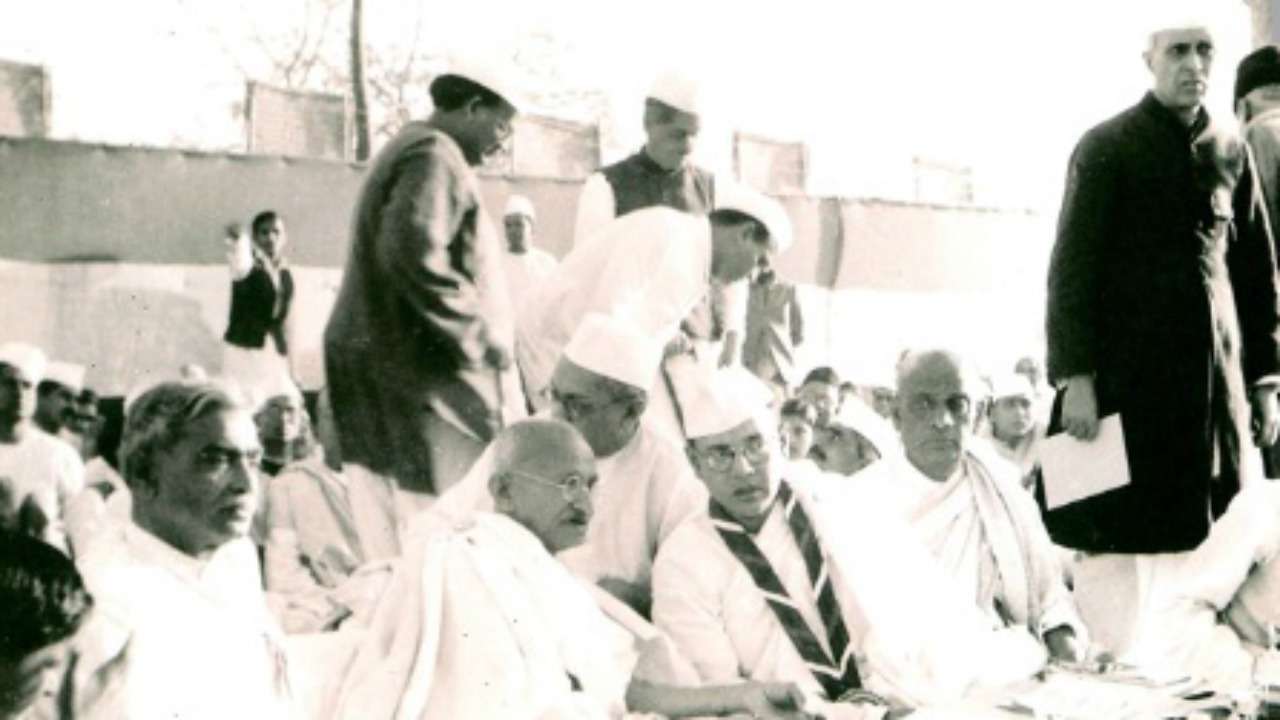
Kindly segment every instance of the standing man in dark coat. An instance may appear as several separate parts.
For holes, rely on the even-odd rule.
[[[1157,26],[1144,56],[1154,78],[1154,87],[1138,104],[1087,132],[1073,153],[1048,279],[1048,370],[1051,381],[1060,388],[1051,428],[1088,440],[1096,434],[1099,417],[1119,413],[1124,431],[1132,484],[1047,512],[1046,523],[1056,543],[1090,553],[1075,572],[1077,594],[1086,616],[1095,597],[1110,607],[1140,608],[1166,597],[1178,582],[1179,558],[1202,542],[1239,487],[1249,442],[1270,443],[1277,431],[1276,377],[1280,370],[1280,326],[1273,246],[1253,171],[1240,140],[1212,125],[1202,104],[1214,51],[1212,36],[1204,24]],[[1140,643],[1141,626],[1125,630],[1127,639]]]
[[[509,138],[517,101],[508,69],[462,61],[432,82],[430,89],[435,110],[426,121],[410,122],[380,153],[371,166],[354,218],[353,243],[342,286],[324,337],[327,379],[344,460],[389,477],[410,493],[439,493],[461,477],[501,425],[504,388],[517,387],[508,376],[512,327],[497,235],[485,211],[473,169]]]
[[[259,400],[265,389],[295,384],[289,344],[289,316],[294,296],[294,281],[284,255],[288,240],[283,218],[273,210],[264,210],[255,216],[251,224],[252,239],[245,235],[238,224],[228,225],[226,232],[226,254],[232,281],[228,323],[224,338],[223,374],[232,378]]]

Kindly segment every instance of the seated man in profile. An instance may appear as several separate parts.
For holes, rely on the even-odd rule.
[[[584,543],[567,551],[562,560],[580,576],[599,583],[642,614],[647,614],[650,601],[650,571],[654,555],[671,532],[705,503],[705,492],[677,447],[670,443],[646,416],[650,390],[657,380],[661,351],[659,344],[620,318],[598,314],[586,315],[557,363],[550,384],[551,413],[575,427],[593,451],[600,480],[590,493],[596,515]],[[487,486],[492,468],[492,448],[479,459],[462,482],[446,491],[429,511],[441,517],[457,517],[495,507]]]
[[[109,684],[87,716],[139,720],[181,718],[292,718],[290,680],[280,636],[266,608],[256,550],[248,536],[260,493],[257,465],[261,451],[251,412],[242,401],[215,385],[163,383],[146,391],[132,404],[125,424],[120,453],[122,473],[132,495],[131,521],[117,533],[106,533],[78,563],[98,607],[78,642],[82,647],[81,669],[93,676],[77,678],[76,687]],[[107,667],[112,680],[101,680]]]
[[[825,427],[817,429],[809,456],[823,472],[844,476],[854,475],[887,455],[902,452],[890,424],[863,403],[860,399],[854,397],[842,405]]]
[[[1082,660],[1086,637],[1071,595],[1064,582],[1062,567],[1031,495],[1021,488],[1017,470],[972,437],[973,407],[980,394],[976,373],[955,353],[944,350],[907,351],[899,362],[894,420],[905,453],[865,469],[860,475],[862,487],[885,508],[900,511],[942,567],[994,626],[1024,627],[1044,642],[1053,657],[1068,660]]]
[[[808,706],[828,718],[904,717],[915,707],[948,706],[966,701],[975,692],[1030,677],[1042,667],[1046,654],[1027,634],[995,631],[963,603],[905,527],[883,519],[883,510],[859,498],[848,483],[819,487],[778,457],[777,440],[763,405],[753,402],[731,373],[723,373],[708,382],[686,416],[689,457],[712,497],[706,509],[677,529],[660,550],[654,569],[654,622],[693,663],[703,683],[714,684],[744,680],[796,683],[806,695]]]
[[[615,718],[631,712],[677,717],[742,713],[761,718],[801,718],[799,694],[787,683],[736,682],[713,688],[681,688],[678,683],[693,677],[658,632],[613,597],[572,575],[553,555],[583,542],[592,519],[591,489],[597,478],[594,454],[574,428],[559,420],[530,418],[505,428],[494,441],[489,487],[496,513],[479,511],[443,529],[436,518],[421,516],[409,536],[408,550],[351,665],[335,707],[336,717],[369,720],[381,718]]]

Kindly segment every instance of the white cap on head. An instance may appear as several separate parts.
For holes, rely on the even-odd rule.
[[[693,439],[715,435],[734,429],[748,420],[762,420],[768,413],[768,404],[772,398],[772,393],[761,381],[739,366],[716,369],[703,374],[699,381],[680,395],[686,438]]]
[[[42,380],[55,382],[67,388],[76,394],[81,393],[86,372],[85,367],[76,364],[61,362],[49,362]]]
[[[662,354],[661,349],[654,340],[640,331],[638,324],[628,321],[624,313],[613,315],[591,313],[583,318],[563,352],[564,357],[581,368],[649,392],[655,381]]]
[[[536,212],[533,203],[525,196],[516,194],[512,194],[507,200],[504,211],[504,217],[514,215],[521,215],[527,217],[532,221],[536,221]]]
[[[527,109],[528,102],[524,88],[514,63],[502,60],[500,53],[494,52],[459,52],[450,53],[449,68],[445,74],[457,75],[482,86],[501,97],[518,111]]]
[[[1016,373],[995,375],[991,380],[992,392],[992,399],[997,400],[1013,397],[1023,397],[1029,400],[1035,399],[1036,394],[1029,379],[1024,375]]]
[[[0,345],[0,363],[14,368],[28,381],[34,383],[40,382],[44,375],[48,364],[45,354],[37,347],[28,343],[16,342],[11,342]]]
[[[703,115],[705,109],[702,90],[699,84],[689,76],[675,69],[667,69],[657,75],[648,92],[647,97],[684,112],[699,116]]]
[[[829,425],[842,427],[855,431],[873,445],[880,454],[885,454],[895,445],[896,432],[890,422],[876,413],[859,398],[851,398],[843,403],[830,421]]]
[[[1215,23],[1209,0],[1160,0],[1149,12],[1142,15],[1142,28],[1148,42],[1157,33],[1174,30],[1201,29],[1213,32]]]
[[[715,202],[716,209],[732,210],[748,215],[764,225],[778,254],[785,252],[791,246],[793,238],[790,220],[784,209],[778,202],[751,188],[736,182],[717,183]]]

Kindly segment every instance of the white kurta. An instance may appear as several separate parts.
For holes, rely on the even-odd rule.
[[[992,633],[977,616],[957,601],[908,532],[876,516],[879,511],[840,492],[817,494],[792,483],[818,534],[865,686],[914,705],[956,701],[979,685],[987,687],[1028,677],[1042,666],[1044,654],[1028,636]],[[660,551],[654,570],[654,622],[694,664],[706,685],[746,678],[766,682],[794,682],[812,697],[823,692],[743,565],[726,546],[705,512],[679,528]],[[801,553],[789,531],[780,506],[775,506],[755,540],[818,639],[827,644]]]
[[[573,241],[575,247],[582,245],[617,216],[615,199],[611,185],[602,173],[597,172],[590,175],[584,183],[578,201]]]
[[[184,554],[132,523],[112,542],[99,544],[78,564],[96,604],[95,612],[79,638],[87,660],[82,670],[87,673],[113,665],[109,690],[87,716],[94,717],[128,717],[132,720],[218,718],[288,718],[294,716],[287,665],[280,636],[269,616],[260,584],[256,549],[245,539],[226,544],[205,563]],[[95,684],[85,678],[78,686],[85,687]]]
[[[891,455],[865,469],[853,479],[876,502],[900,514],[916,532],[944,572],[993,624],[1022,624],[1039,637],[1059,625],[1069,625],[1081,639],[1086,634],[1063,576],[1061,566],[1032,497],[1018,484],[1016,469],[989,451],[980,458],[971,451],[951,479],[941,483],[926,477],[904,457]],[[969,463],[983,463],[992,482],[988,485]]]
[[[16,443],[0,443],[0,482],[10,494],[12,506],[1,510],[17,513],[25,501],[31,503],[43,514],[46,525],[41,539],[65,552],[69,550],[65,526],[66,513],[71,501],[84,489],[84,465],[78,453],[67,443],[30,424]]]
[[[536,396],[547,386],[561,353],[584,316],[592,311],[616,316],[635,324],[643,333],[654,338],[655,349],[676,335],[679,325],[706,293],[710,284],[711,233],[709,220],[661,206],[635,211],[610,222],[591,242],[579,245],[567,255],[543,287],[523,304],[517,326],[517,356],[529,393]]]
[[[557,260],[550,253],[535,247],[528,247],[524,253],[518,254],[507,251],[502,255],[503,263],[510,299],[514,306],[518,306],[524,299],[529,298],[549,280],[557,266]]]
[[[601,610],[590,590],[560,565],[531,533],[505,516],[479,512],[458,527],[419,526],[346,678],[333,715],[338,718],[421,720],[462,718],[575,717],[579,715],[545,715],[573,707],[591,708],[586,717],[621,717],[625,711],[624,696],[638,657],[636,639],[626,628],[610,620]]]
[[[615,578],[648,588],[652,563],[661,545],[684,520],[704,510],[707,499],[705,488],[694,474],[685,457],[661,435],[643,422],[635,437],[615,455],[597,461],[598,482],[592,490],[593,514],[584,544],[563,554],[563,562],[585,579]],[[431,514],[457,521],[477,511],[492,512],[494,506],[488,487],[492,464],[491,450],[487,449],[462,482],[446,491],[430,509]]]

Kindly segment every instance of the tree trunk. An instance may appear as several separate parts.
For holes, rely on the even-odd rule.
[[[360,161],[369,160],[371,140],[365,70],[363,11],[363,0],[352,0],[352,7],[350,37],[350,55],[352,95],[354,110],[355,134],[355,160]]]

